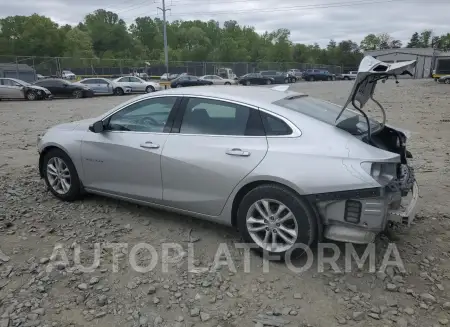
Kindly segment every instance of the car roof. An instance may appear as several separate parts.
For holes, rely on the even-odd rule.
[[[145,94],[140,97],[144,98],[165,94],[169,95],[190,96],[197,96],[210,97],[219,99],[230,100],[239,102],[258,107],[267,108],[274,102],[292,95],[298,95],[303,93],[288,91],[279,91],[264,87],[250,86],[238,86],[234,87],[217,85],[217,86],[212,85],[208,86],[199,86],[187,88],[176,88],[160,91],[157,93]],[[282,108],[277,106],[275,107]]]
[[[48,79],[44,79],[36,81],[35,83],[45,81],[62,81],[67,82],[66,80],[58,78],[46,78]]]

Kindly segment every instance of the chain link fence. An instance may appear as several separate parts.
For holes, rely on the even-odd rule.
[[[131,74],[135,72],[140,73],[144,73],[156,78],[167,72],[164,63],[160,61],[125,59],[74,58],[68,57],[36,57],[14,56],[0,56],[0,76],[17,77],[22,75],[22,70],[32,69],[36,78],[40,75],[44,76],[59,77],[63,70],[69,70],[79,77],[98,76],[111,77]],[[298,69],[302,71],[308,69],[327,69],[330,73],[341,74],[343,70],[341,66],[288,62],[176,62],[169,62],[169,72],[174,74],[185,73],[198,76],[216,74],[219,68],[230,68],[238,77],[249,73],[267,70],[286,71],[290,69]]]

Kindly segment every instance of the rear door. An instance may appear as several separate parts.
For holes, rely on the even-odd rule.
[[[229,196],[238,183],[254,169],[258,166],[265,156],[268,148],[260,115],[258,109],[233,102],[201,97],[184,97],[171,133],[168,138],[163,149],[161,162],[163,186],[163,202],[167,205],[184,210],[211,216],[219,216]]]
[[[144,92],[147,85],[145,84],[139,79],[135,77],[129,77],[130,85],[132,87],[133,91]]]

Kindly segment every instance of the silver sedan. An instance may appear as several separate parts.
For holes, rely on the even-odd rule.
[[[214,85],[237,85],[237,80],[230,79],[226,79],[221,77],[217,75],[205,75],[201,77],[200,78],[200,79],[207,80],[213,82]]]
[[[131,94],[132,90],[131,86],[126,85],[126,83],[122,83],[120,84],[106,78],[101,78],[95,77],[97,78],[85,78],[76,83],[87,85],[86,86],[93,90],[94,94],[99,95],[118,95]]]
[[[219,86],[173,89],[134,98],[112,109],[99,117],[55,126],[38,139],[39,171],[53,194],[62,200],[74,201],[87,192],[165,209],[237,227],[246,242],[255,244],[260,251],[283,255],[294,249],[298,243],[308,245],[323,237],[335,240],[365,243],[373,241],[375,235],[385,229],[389,221],[410,224],[414,216],[413,210],[419,194],[412,168],[407,164],[405,132],[363,116],[354,111],[299,93],[287,91],[288,86],[279,86],[272,89],[253,87],[244,88]],[[371,94],[357,87],[350,94],[349,99],[356,97],[364,104]],[[360,76],[372,81],[364,85],[372,87],[380,72],[370,70]],[[408,202],[406,195],[413,196]]]
[[[136,76],[123,76],[112,81],[118,85],[124,86],[131,87],[132,91],[132,93],[143,93],[141,92],[149,93],[161,90],[161,86],[159,83],[151,81],[147,81],[140,78]]]

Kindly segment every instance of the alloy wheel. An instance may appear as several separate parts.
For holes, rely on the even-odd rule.
[[[294,215],[290,209],[286,205],[279,201],[272,199],[261,199],[252,204],[247,213],[246,220],[246,224],[248,232],[254,242],[264,250],[277,253],[284,252],[294,246],[298,237],[298,225]]]
[[[51,157],[47,164],[47,177],[50,187],[57,193],[63,195],[68,193],[71,187],[71,176],[69,168],[62,158],[56,157]]]

